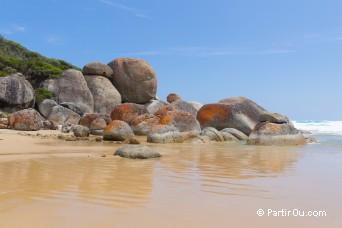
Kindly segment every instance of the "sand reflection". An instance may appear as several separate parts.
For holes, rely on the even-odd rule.
[[[17,207],[17,206],[31,204],[42,201],[61,202],[74,200],[92,204],[105,205],[114,207],[133,206],[138,206],[147,202],[149,198],[152,187],[153,171],[153,162],[149,161],[134,161],[111,157],[103,158],[46,158],[0,163],[0,209],[4,210]]]

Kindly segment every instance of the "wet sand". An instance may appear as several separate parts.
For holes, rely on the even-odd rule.
[[[338,145],[310,145],[298,147],[268,147],[246,146],[239,143],[220,143],[200,145],[186,144],[150,145],[164,156],[160,159],[144,160],[130,160],[112,156],[115,150],[122,146],[105,143],[87,142],[68,142],[45,139],[35,136],[20,136],[18,132],[0,129],[0,227],[324,227],[342,227],[342,198],[339,193],[342,188],[342,147]],[[327,217],[267,217],[267,209],[279,210],[283,209],[290,210],[295,209],[308,211],[323,210],[327,212]],[[260,217],[256,214],[258,209],[266,210],[266,215]],[[39,134],[52,134],[45,131]]]

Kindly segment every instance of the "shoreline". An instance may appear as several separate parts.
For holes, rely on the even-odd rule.
[[[104,155],[108,156],[109,152],[114,153],[116,145],[107,143],[100,143],[93,141],[96,137],[90,137],[90,140],[84,141],[69,142],[64,140],[57,140],[58,135],[72,136],[72,133],[61,133],[60,131],[50,130],[44,130],[28,132],[29,131],[19,131],[8,129],[0,129],[0,143],[1,147],[0,156],[0,162],[5,161],[21,159],[41,158],[48,157],[64,157],[97,156],[99,157]],[[95,146],[91,146],[91,152],[89,149],[91,144]]]

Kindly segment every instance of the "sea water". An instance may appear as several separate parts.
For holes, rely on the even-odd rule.
[[[322,121],[304,120],[306,121],[293,121],[293,123],[297,129],[308,131],[313,134],[311,134],[311,136],[317,139],[319,144],[341,144],[342,146],[342,121],[330,121],[326,120]]]

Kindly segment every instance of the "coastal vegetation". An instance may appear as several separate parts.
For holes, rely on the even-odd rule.
[[[36,101],[38,102],[42,101],[46,99],[51,99],[53,96],[53,94],[45,88],[43,87],[42,87],[35,89],[35,91]]]
[[[5,39],[4,37],[0,35],[0,78],[14,73],[21,73],[26,76],[31,83],[34,87],[38,87],[40,82],[47,79],[51,78],[55,79],[59,77],[64,70],[71,69],[79,69],[66,61],[52,58],[48,58],[36,52],[31,51],[24,47],[20,44],[10,40]]]

